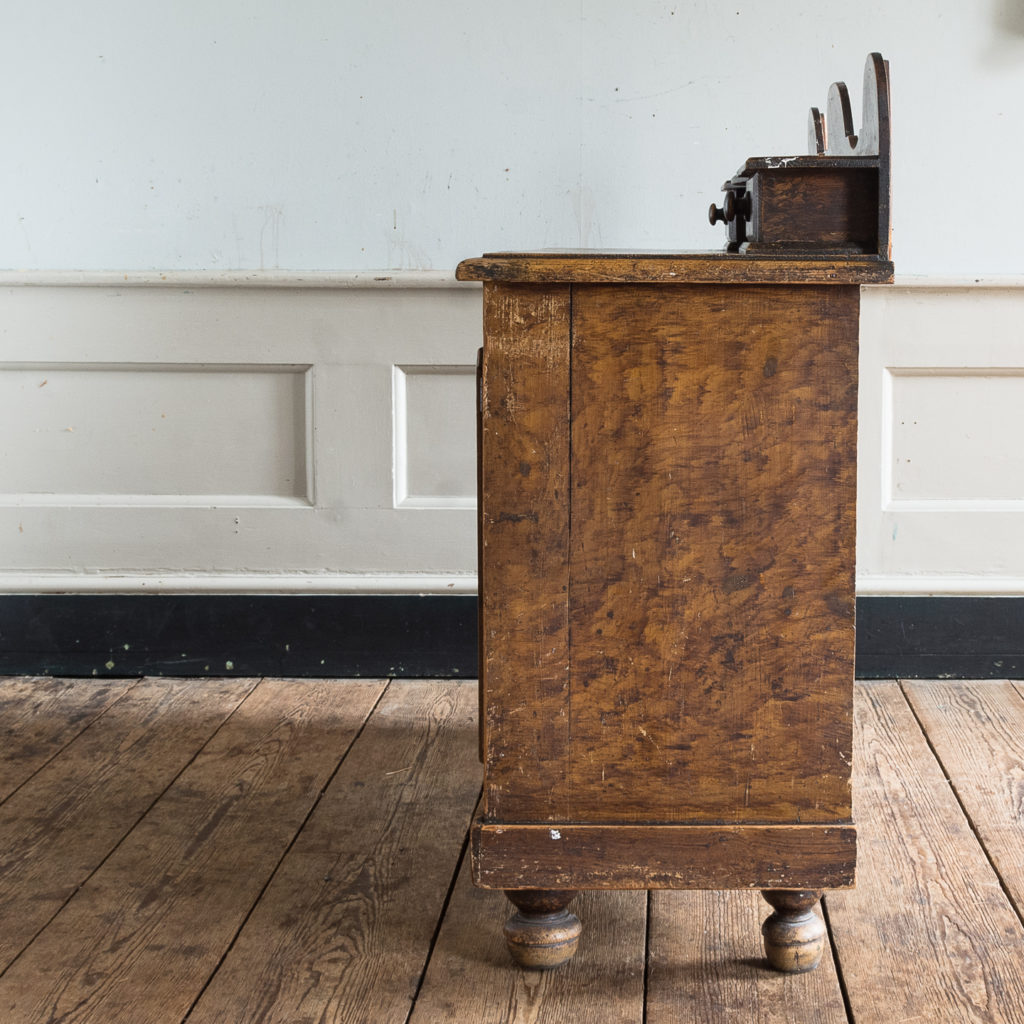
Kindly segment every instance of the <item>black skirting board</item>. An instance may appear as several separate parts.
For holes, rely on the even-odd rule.
[[[142,675],[276,677],[473,677],[476,672],[476,598],[472,596],[390,596],[80,595],[19,595],[0,597],[0,674],[121,677]]]
[[[12,595],[0,597],[0,674],[116,677],[150,675],[185,676],[371,677],[474,678],[477,671],[476,598],[472,596],[371,596],[349,595],[230,596],[190,595]],[[1024,598],[985,598],[862,597],[857,600],[857,676],[861,678],[1024,678]]]

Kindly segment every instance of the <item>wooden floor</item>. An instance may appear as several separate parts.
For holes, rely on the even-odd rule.
[[[511,967],[501,935],[506,901],[469,884],[466,832],[481,787],[475,735],[476,688],[470,682],[227,680],[78,681],[9,678],[0,688],[0,1022],[232,1023],[506,1022],[739,1022],[896,1024],[1024,1021],[1024,683],[868,682],[857,686],[856,810],[860,828],[859,888],[825,897],[831,945],[819,970],[803,976],[774,975],[761,961],[759,925],[767,910],[756,893],[612,892],[584,893],[574,905],[585,926],[580,951],[571,965],[545,976]]]

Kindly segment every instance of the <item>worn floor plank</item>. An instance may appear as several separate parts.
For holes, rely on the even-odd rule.
[[[1024,915],[1024,697],[1010,682],[907,682],[902,685],[975,829],[1012,898],[1019,914]]]
[[[68,679],[36,677],[9,677],[0,679],[0,803],[4,800],[95,720],[102,713],[135,685],[136,680],[108,680],[92,682]]]
[[[856,1024],[1003,1022],[1021,1024],[1024,1002],[1024,932],[897,684],[883,683],[858,685],[856,696],[855,809],[859,825],[858,888],[826,894],[826,903],[837,951]]]
[[[352,683],[344,689],[321,681],[273,680],[260,683],[126,839],[0,980],[0,1018],[7,1024],[102,1024],[131,1020],[132,1024],[163,1024],[181,1019],[212,973],[385,685],[381,682]],[[197,680],[205,695],[211,681]]]
[[[635,891],[582,892],[569,908],[584,922],[578,952],[568,965],[551,972],[522,970],[511,962],[501,928],[513,909],[501,892],[479,890],[472,885],[467,853],[410,1024],[435,1024],[448,1021],[508,1024],[639,1024],[643,1020],[646,893]]]
[[[827,946],[820,967],[806,974],[787,975],[767,969],[759,926],[772,910],[758,892],[738,891],[711,892],[659,891],[652,893],[648,988],[647,1024],[676,1024],[679,1020],[702,1024],[846,1024],[847,1017],[831,951]]]
[[[253,679],[216,681],[159,679],[141,681],[37,773],[0,807],[0,971],[5,969],[121,841],[256,683]],[[71,718],[78,713],[75,701],[71,703]]]
[[[463,682],[397,682],[390,687],[214,979],[189,1018],[189,1024],[340,1022],[347,1024],[389,1024],[407,1019],[480,787],[475,726],[477,687]]]
[[[768,909],[755,893],[655,892],[648,921],[645,893],[583,893],[574,905],[585,926],[575,961],[550,975],[523,971],[510,963],[500,928],[510,909],[501,895],[472,888],[465,859],[448,903],[446,897],[479,791],[473,684],[411,681],[391,684],[346,755],[346,748],[385,684],[347,681],[160,681],[127,682],[119,697],[94,681],[0,680],[0,730],[7,727],[8,768],[22,780],[0,810],[0,947],[14,963],[0,977],[0,1023],[179,1024],[195,1006],[188,1024],[308,1024],[412,1022],[605,1024],[731,1021],[841,1024],[845,1017],[828,959],[814,974],[788,978],[763,969],[759,926]],[[858,889],[826,895],[835,951],[855,1024],[913,1024],[1024,1021],[1024,929],[988,859],[1018,902],[1024,811],[1024,684],[920,682],[897,684],[858,685],[855,813],[861,829]]]

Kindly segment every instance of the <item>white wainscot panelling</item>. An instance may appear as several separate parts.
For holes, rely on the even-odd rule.
[[[476,371],[473,365],[452,366],[416,365],[394,367],[394,459],[395,505],[401,508],[476,508],[475,414],[476,404]]]
[[[972,503],[982,510],[1010,502],[1019,503],[1024,512],[1024,460],[1019,447],[1010,440],[1024,437],[1024,369],[1007,370],[963,368],[959,370],[887,367],[888,378],[884,386],[889,398],[883,411],[889,439],[887,507],[936,504],[936,511],[948,510],[948,503]]]
[[[384,274],[272,274],[66,275],[0,288],[0,591],[472,592],[476,583],[473,372],[481,321],[480,286],[455,284],[450,274],[389,272]]]
[[[1017,285],[916,285],[864,289],[862,301],[859,498],[858,503],[858,588],[860,593],[1015,594],[1024,592],[1024,451],[1019,441],[1024,434],[1024,287]]]
[[[309,367],[224,365],[178,366],[171,364],[5,364],[0,364],[0,402],[6,423],[0,446],[0,478],[4,486],[3,502],[21,505],[161,504],[169,506],[237,502],[267,505],[309,503],[307,390]]]
[[[482,331],[479,287],[454,285],[449,274],[389,274],[75,275],[0,288],[0,590],[27,591],[472,592],[475,588],[474,362]],[[863,593],[1024,593],[1024,342],[1024,286],[904,284],[862,290],[858,588]]]

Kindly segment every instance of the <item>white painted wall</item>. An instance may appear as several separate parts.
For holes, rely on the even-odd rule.
[[[804,151],[806,108],[823,104],[829,81],[845,77],[857,102],[864,55],[878,49],[891,61],[894,129],[895,252],[901,274],[1007,274],[1023,268],[1004,184],[1024,153],[1024,9],[1017,0],[833,0],[712,3],[707,0],[525,0],[501,4],[469,0],[292,0],[173,0],[38,0],[4,6],[0,39],[0,267],[53,269],[452,268],[459,259],[487,249],[567,245],[705,248],[721,244],[704,215],[721,182],[749,155]]]
[[[456,261],[488,250],[556,246],[718,248],[723,235],[706,224],[706,206],[746,156],[803,152],[807,107],[822,104],[830,81],[845,78],[858,104],[864,55],[877,48],[891,61],[894,132],[894,251],[906,287],[863,292],[858,584],[862,593],[1024,593],[1024,418],[1024,290],[1020,279],[976,284],[979,279],[1024,273],[1011,199],[1024,141],[1024,8],[1018,0],[839,0],[712,3],[707,0],[521,0],[517,3],[315,0],[37,1],[6,5],[0,24],[0,543],[0,590],[471,591],[474,587],[472,364],[480,333],[478,289],[452,287]]]

